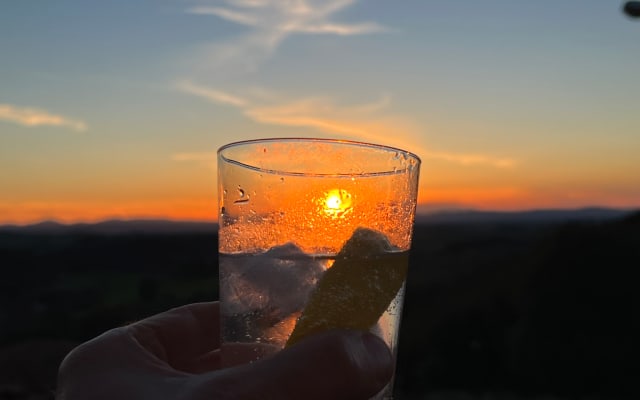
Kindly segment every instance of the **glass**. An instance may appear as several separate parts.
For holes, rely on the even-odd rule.
[[[257,360],[318,332],[334,328],[369,330],[383,339],[396,358],[398,335],[417,198],[420,159],[409,152],[390,147],[342,140],[291,138],[275,138],[232,143],[218,149],[219,253],[222,340],[221,355],[224,367]],[[375,399],[392,398],[393,381]]]

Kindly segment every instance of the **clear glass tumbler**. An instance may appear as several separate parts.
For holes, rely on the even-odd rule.
[[[231,143],[218,149],[219,253],[222,342],[222,363],[226,366],[257,360],[316,333],[335,328],[369,330],[386,341],[395,359],[418,188],[420,158],[406,151],[386,146],[342,140],[299,138],[274,138]],[[392,398],[392,382],[376,398]]]

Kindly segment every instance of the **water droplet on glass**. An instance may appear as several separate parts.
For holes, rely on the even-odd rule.
[[[243,189],[239,186],[238,187],[238,194],[239,198],[233,202],[235,203],[233,204],[243,204],[249,202],[249,195],[247,195]]]
[[[285,179],[284,177],[280,177],[281,184],[282,183],[284,183]]]

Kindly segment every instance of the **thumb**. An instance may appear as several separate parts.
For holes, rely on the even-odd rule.
[[[254,363],[201,375],[202,379],[198,385],[198,392],[202,399],[310,399],[368,399],[380,391],[388,382],[393,374],[394,365],[390,351],[382,340],[369,332],[343,331],[332,331],[308,338],[270,357]]]

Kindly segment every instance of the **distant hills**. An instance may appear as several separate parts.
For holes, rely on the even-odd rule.
[[[584,221],[605,220],[621,218],[635,211],[631,209],[621,209],[590,207],[592,208],[570,209],[546,209],[508,212],[504,211],[487,211],[465,210],[440,211],[418,214],[416,217],[416,223],[424,223],[428,224],[439,223],[453,223],[457,224],[476,223],[558,223],[576,221]]]
[[[574,221],[594,221],[621,218],[633,212],[633,210],[602,208],[593,208],[577,209],[550,209],[508,212],[502,211],[484,211],[455,209],[448,211],[434,211],[417,214],[416,223],[421,224],[517,223],[558,223]],[[89,233],[100,234],[123,234],[148,233],[165,234],[188,233],[216,233],[218,228],[217,223],[161,220],[108,220],[103,222],[91,223],[64,224],[53,221],[46,221],[30,225],[0,225],[0,232],[14,232],[48,234]]]
[[[20,226],[18,225],[6,225],[0,226],[0,233],[5,232],[15,232],[49,234],[65,234],[82,233],[107,234],[124,234],[147,233],[165,234],[188,233],[216,233],[218,227],[216,223],[212,222],[197,222],[181,221],[159,220],[109,220],[96,223],[86,223],[64,224],[53,221],[44,221],[36,224]]]

